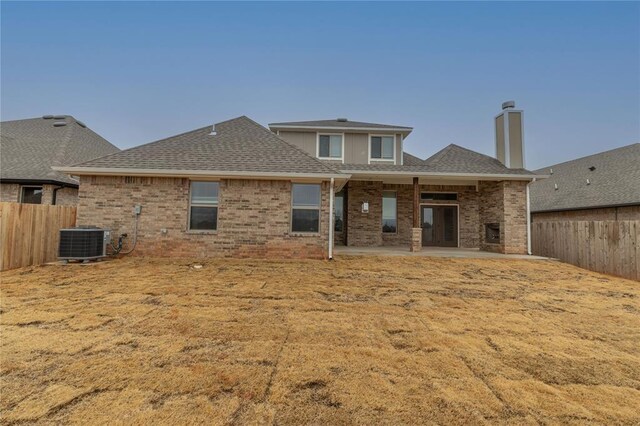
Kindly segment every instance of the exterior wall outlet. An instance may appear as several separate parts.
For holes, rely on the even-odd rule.
[[[167,233],[167,229],[165,228],[163,228],[160,230],[161,234],[166,235]]]

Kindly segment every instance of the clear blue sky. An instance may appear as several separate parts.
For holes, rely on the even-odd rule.
[[[1,2],[1,105],[2,121],[50,114],[72,114],[122,149],[244,114],[265,125],[270,122],[345,117],[355,120],[414,126],[415,130],[406,142],[406,150],[425,158],[451,142],[492,155],[494,150],[493,119],[503,100],[514,99],[525,111],[526,166],[534,168],[640,141],[640,3],[488,3],[17,3]]]

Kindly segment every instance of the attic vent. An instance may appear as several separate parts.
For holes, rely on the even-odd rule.
[[[52,119],[55,117],[52,115],[45,115],[41,118],[46,119]]]
[[[58,122],[54,122],[53,125],[55,127],[60,127],[65,126],[68,124],[65,122],[56,121]]]
[[[76,120],[76,123],[80,126],[84,128],[86,128],[87,127],[85,123],[81,122],[83,121]]]
[[[554,189],[557,190],[558,190],[558,184],[556,184],[558,183],[554,184]]]
[[[550,168],[550,173],[552,176],[553,172],[553,168]]]
[[[589,168],[590,171],[595,171],[596,169],[596,167],[594,166],[592,166],[590,167]]]
[[[591,181],[590,183],[590,179],[586,179],[587,186],[588,185],[590,185]]]
[[[337,121],[340,122],[346,122],[349,120],[346,118],[337,118]]]
[[[64,115],[56,115],[52,117],[57,120],[66,119],[66,116]]]

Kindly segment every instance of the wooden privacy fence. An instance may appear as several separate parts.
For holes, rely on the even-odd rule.
[[[640,220],[635,221],[565,221],[533,222],[532,227],[532,254],[550,257],[593,271],[615,275],[635,280],[640,280]]]
[[[56,260],[57,256],[60,229],[74,227],[76,222],[76,206],[41,205],[0,202],[0,271],[32,265],[37,265]]]

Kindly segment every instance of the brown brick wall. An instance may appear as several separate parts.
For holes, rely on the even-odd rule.
[[[532,213],[532,222],[555,221],[564,221],[568,220],[585,221],[596,221],[607,220],[611,221],[620,220],[640,220],[640,206],[626,206],[622,207],[616,207],[593,209],[587,209],[567,211]]]
[[[18,202],[19,198],[20,184],[4,183],[0,183],[0,202]]]
[[[413,186],[409,184],[383,184],[379,182],[349,181],[348,186],[348,220],[347,224],[348,240],[348,246],[410,246],[412,238],[413,210]],[[426,204],[457,204],[459,209],[460,246],[467,248],[479,248],[479,211],[478,194],[474,186],[460,186],[420,185],[420,191],[458,192],[458,201],[436,201],[422,202]],[[382,233],[382,191],[396,191],[397,201],[397,217],[398,229],[396,234]],[[369,214],[361,213],[361,206],[364,201],[369,201]]]
[[[142,213],[138,220],[138,240],[134,255],[185,257],[210,257],[214,256],[296,258],[324,258],[327,254],[328,205],[328,183],[322,183],[321,221],[319,234],[292,234],[290,230],[291,210],[291,183],[286,181],[236,180],[224,180],[220,181],[218,220],[218,231],[212,232],[187,231],[188,211],[189,180],[177,178],[92,177],[82,177],[79,198],[78,225],[92,225],[112,229],[114,238],[125,232],[129,234],[128,242],[132,243],[134,222],[133,207],[139,203],[142,207]]]
[[[516,254],[526,254],[527,246],[526,191],[527,182],[521,181],[501,181],[497,182],[479,182],[479,196],[481,201],[479,205],[480,229],[480,249],[488,251]],[[500,244],[485,243],[485,227],[486,223],[500,223]]]
[[[0,201],[7,202],[19,202],[21,184],[10,184],[2,183],[0,186]],[[57,191],[57,197],[56,204],[61,205],[76,205],[78,201],[78,190],[74,188],[63,188]],[[45,184],[46,185],[42,185],[43,189],[42,204],[52,204],[53,200],[53,190],[58,186]]]

